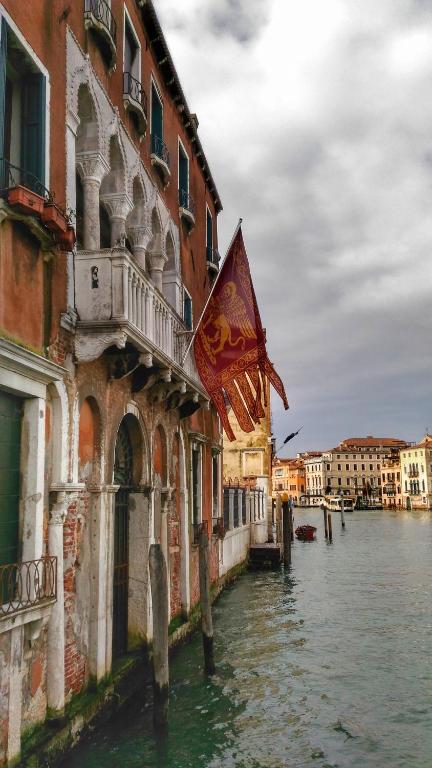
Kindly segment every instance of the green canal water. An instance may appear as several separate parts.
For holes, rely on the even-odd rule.
[[[171,695],[168,737],[157,740],[152,731],[151,706],[143,698],[134,700],[102,730],[71,754],[64,766],[68,768],[326,768],[432,768],[432,517],[427,513],[364,511],[346,514],[346,529],[342,531],[338,515],[333,515],[333,544],[324,540],[321,511],[295,509],[295,523],[310,522],[318,526],[316,543],[294,542],[292,572],[248,573],[221,596],[214,609],[217,674],[210,682],[202,676],[201,638],[198,634],[177,652],[171,666]]]

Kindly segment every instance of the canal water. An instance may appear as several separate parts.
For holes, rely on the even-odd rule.
[[[369,511],[346,513],[346,529],[342,531],[338,514],[333,515],[333,544],[325,543],[321,510],[295,510],[295,523],[310,522],[318,527],[316,543],[294,542],[292,572],[248,573],[222,595],[214,608],[217,674],[210,682],[202,676],[201,637],[197,634],[175,654],[171,667],[171,699],[168,737],[155,739],[152,729],[151,707],[144,698],[134,700],[102,730],[71,754],[64,767],[73,768],[432,768],[432,526],[430,513]]]

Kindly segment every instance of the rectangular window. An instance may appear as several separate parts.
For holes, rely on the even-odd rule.
[[[188,209],[189,205],[188,203],[189,187],[189,159],[179,140],[178,149],[178,181],[179,203],[181,207]]]
[[[131,75],[137,83],[141,83],[140,45],[134,29],[125,8],[124,39],[124,60],[123,64],[124,68],[124,73]]]
[[[341,478],[338,478],[338,486],[341,486],[342,484]]]
[[[347,478],[346,482],[347,486],[350,486],[350,478]]]
[[[357,464],[354,464],[354,471],[357,471]]]
[[[163,107],[161,98],[154,82],[152,80],[151,91],[151,151],[159,157],[163,158]]]
[[[373,471],[373,466],[371,463],[369,466],[370,471]]]
[[[365,464],[363,464],[361,465],[362,471],[365,471]]]
[[[37,70],[37,66],[3,17],[1,23],[0,66],[0,159],[5,160],[1,168],[1,187],[20,184],[40,194],[44,193],[45,177],[46,105],[46,77]]]
[[[185,325],[188,330],[193,330],[193,315],[192,298],[184,288],[183,309],[183,320]]]
[[[282,477],[283,475],[283,469],[276,469],[275,472],[275,477]]]
[[[337,467],[340,472],[341,469],[341,464],[338,464]]]
[[[350,465],[348,464],[345,465],[346,471],[349,471],[350,467]]]
[[[208,207],[206,205],[206,261],[213,262],[214,258],[213,251],[213,221],[212,216]]]

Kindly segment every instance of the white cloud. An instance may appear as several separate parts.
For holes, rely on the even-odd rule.
[[[392,434],[416,438],[432,420],[431,376],[432,204],[432,11],[423,0],[314,0],[219,0],[217,5],[209,0],[159,0],[158,9],[191,109],[199,113],[200,135],[225,208],[219,222],[221,252],[229,241],[239,215],[244,217],[244,234],[264,323],[268,330],[270,354],[284,378],[292,409],[286,416],[275,401],[275,430],[282,434],[300,421],[306,425],[292,450],[329,445],[352,432]]]

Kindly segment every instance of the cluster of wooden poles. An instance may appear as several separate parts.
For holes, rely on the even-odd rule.
[[[292,506],[291,501],[282,501],[282,530],[283,552],[283,561],[285,566],[291,567],[291,544],[294,539],[294,530]],[[322,508],[324,516],[324,527],[325,539],[331,543],[333,539],[332,526],[332,515],[323,504]],[[342,528],[345,528],[345,522],[344,505],[342,500],[341,507],[341,522]]]
[[[163,552],[160,543],[150,545],[149,560],[153,621],[153,716],[154,724],[157,729],[162,729],[167,726],[168,718],[169,688],[168,627],[169,615],[167,569]],[[207,530],[203,526],[200,532],[199,541],[199,571],[201,623],[204,657],[204,671],[206,675],[213,675],[215,671],[213,644],[213,627],[211,609],[209,557],[209,543]]]

